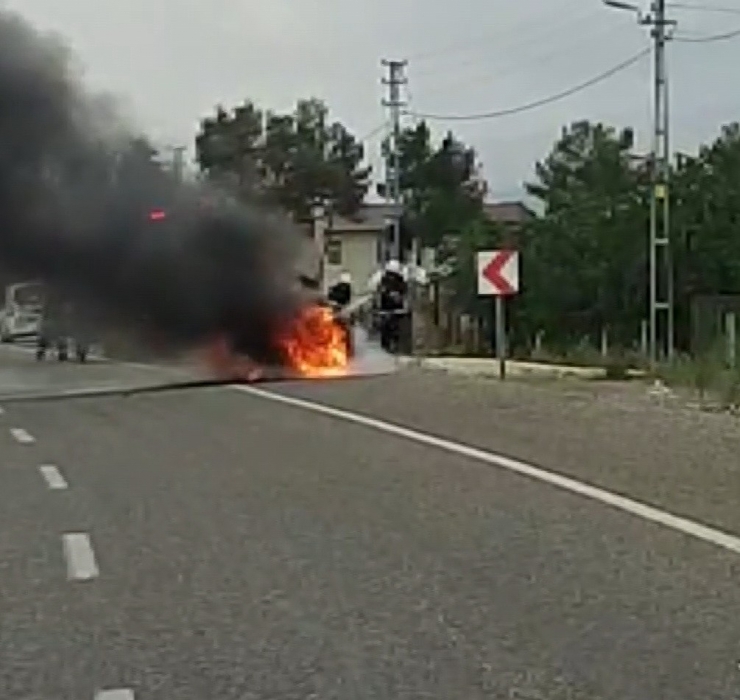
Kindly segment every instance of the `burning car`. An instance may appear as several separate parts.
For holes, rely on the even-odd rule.
[[[341,376],[345,374],[353,353],[353,347],[351,337],[351,328],[348,322],[338,317],[330,304],[322,302],[306,306],[299,314],[295,321],[278,340],[289,367],[297,371],[300,376],[313,377]]]
[[[305,300],[303,305],[298,311],[277,333],[274,342],[280,356],[280,364],[274,367],[264,367],[249,358],[234,351],[230,340],[225,336],[214,339],[206,348],[204,360],[218,378],[251,381],[284,378],[324,378],[346,376],[354,352],[354,348],[351,316],[331,303],[319,290],[312,279],[301,275],[299,280],[304,292]]]

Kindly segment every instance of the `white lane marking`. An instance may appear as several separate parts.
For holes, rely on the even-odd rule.
[[[557,487],[623,511],[642,519],[653,522],[681,533],[731,551],[740,554],[740,537],[702,524],[632,499],[529,464],[515,459],[381,420],[307,400],[291,397],[248,386],[233,385],[236,389],[271,401],[300,408],[373,429],[504,469]]]
[[[85,533],[67,533],[63,535],[63,545],[69,579],[81,581],[88,580],[96,578],[99,574],[95,556],[89,536]]]
[[[100,691],[95,694],[95,700],[135,700],[135,698],[133,690],[127,689],[110,689]]]
[[[35,442],[35,438],[23,428],[11,428],[10,431],[11,435],[15,438],[16,441],[22,444],[32,444]]]
[[[0,415],[4,415],[5,413],[5,412],[4,408],[0,407]]]
[[[50,490],[64,490],[68,488],[67,482],[62,475],[59,470],[55,465],[47,464],[49,465],[41,465],[39,469]]]

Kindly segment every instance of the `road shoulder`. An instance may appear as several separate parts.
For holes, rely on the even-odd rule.
[[[737,496],[740,492],[740,423],[733,416],[704,413],[671,405],[649,395],[645,386],[577,381],[540,382],[518,381],[501,382],[407,369],[389,377],[333,382],[306,382],[274,387],[276,391],[368,415],[522,460],[731,532],[740,533],[740,511],[737,507]]]

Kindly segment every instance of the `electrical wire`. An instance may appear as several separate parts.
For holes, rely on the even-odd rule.
[[[691,37],[674,36],[672,40],[682,43],[709,43],[727,40],[740,36],[740,29],[736,29],[729,32],[719,34],[693,38]]]
[[[360,138],[356,139],[360,143],[364,143],[371,140],[385,129],[387,125],[387,120],[385,120],[379,124]]]
[[[424,97],[444,92],[449,94],[450,90],[457,90],[468,85],[479,84],[484,81],[488,82],[503,73],[510,74],[514,72],[518,73],[533,65],[540,65],[546,62],[575,53],[583,53],[588,45],[598,45],[598,41],[613,34],[613,28],[605,24],[600,30],[587,33],[587,43],[576,42],[571,35],[567,46],[561,46],[538,52],[523,57],[518,55],[508,55],[500,61],[495,61],[492,65],[488,65],[485,73],[474,74],[467,77],[455,76],[454,80],[440,82],[436,81],[432,88],[423,90]],[[526,63],[522,65],[522,58],[526,58]]]
[[[476,121],[514,115],[550,104],[568,97],[599,83],[635,64],[650,53],[651,49],[646,48],[622,62],[592,78],[568,89],[542,99],[511,108],[475,114],[461,115],[449,115],[429,114],[408,110],[403,113],[417,118],[438,121]]]
[[[706,12],[713,12],[731,14],[736,14],[740,15],[740,8],[734,8],[700,4],[677,2],[671,2],[666,5],[672,8],[684,10]]]
[[[740,15],[740,8],[737,8],[701,4],[686,2],[672,2],[666,4],[673,8],[692,11],[724,13],[727,14]],[[702,37],[674,36],[672,40],[682,43],[711,43],[719,41],[728,40],[740,36],[740,28],[726,32]]]
[[[528,45],[540,46],[550,38],[561,37],[563,30],[569,31],[568,36],[577,30],[577,26],[595,18],[596,13],[592,11],[582,15],[574,17],[572,13],[565,17],[557,15],[544,22],[541,16],[534,25],[531,18],[507,28],[506,32],[498,31],[499,36],[488,36],[487,41],[476,44],[468,42],[460,47],[456,53],[476,53],[483,47],[490,49],[495,46],[496,51],[509,58],[521,48]],[[415,83],[421,78],[432,77],[436,81],[440,72],[440,66],[428,67],[422,60],[422,69],[417,71],[418,56],[409,58],[410,70]],[[444,68],[458,72],[461,68],[482,63],[480,57],[475,56],[463,61],[445,62]],[[442,50],[421,55],[432,56],[442,56],[453,52]]]
[[[593,9],[580,17],[574,17],[574,12],[563,12],[563,8],[555,8],[556,12],[551,15],[540,15],[536,18],[527,16],[505,28],[499,26],[471,36],[469,35],[464,39],[432,49],[422,51],[406,57],[410,63],[425,63],[429,59],[448,56],[452,54],[467,53],[480,47],[495,45],[500,48],[502,43],[507,44],[513,40],[518,43],[531,40],[534,36],[528,37],[527,34],[540,34],[542,29],[546,32],[552,31],[554,23],[563,17],[567,17],[566,24],[572,24],[574,19],[578,22],[585,17],[589,18],[595,15]],[[581,3],[573,3],[574,6]]]

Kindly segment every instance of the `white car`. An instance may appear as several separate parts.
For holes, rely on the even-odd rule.
[[[13,342],[20,339],[38,336],[40,330],[41,320],[41,315],[37,308],[26,308],[18,306],[13,306],[4,310],[0,319],[0,342]]]

